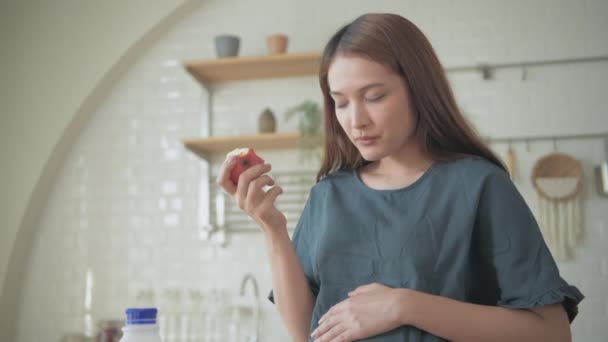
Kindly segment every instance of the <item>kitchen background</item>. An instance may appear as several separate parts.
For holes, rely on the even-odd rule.
[[[1,3],[2,35],[2,91],[2,217],[7,218],[0,233],[1,341],[59,341],[68,334],[95,335],[100,321],[121,319],[125,308],[134,305],[157,305],[162,314],[163,335],[167,341],[242,340],[254,329],[252,312],[235,307],[251,305],[255,287],[249,276],[241,298],[243,279],[248,273],[256,280],[259,296],[260,342],[289,340],[274,308],[265,298],[271,284],[262,236],[249,228],[230,234],[225,247],[200,239],[199,215],[210,170],[213,175],[221,159],[213,159],[210,167],[182,146],[182,138],[195,137],[209,130],[218,135],[256,134],[258,116],[266,106],[275,111],[280,132],[296,131],[296,122],[284,122],[282,112],[305,99],[321,100],[316,77],[231,82],[213,86],[212,120],[207,117],[207,93],[184,69],[182,61],[215,58],[213,37],[227,32],[241,37],[241,56],[266,55],[265,36],[278,32],[289,35],[289,52],[320,51],[329,36],[341,26],[364,12],[395,12],[412,20],[426,33],[446,67],[608,56],[608,0],[462,1],[364,1],[226,0],[158,2],[85,2],[62,0],[49,3],[38,1],[8,1]],[[593,168],[608,159],[603,138],[584,136],[608,131],[607,99],[608,68],[606,60],[496,69],[489,80],[476,71],[448,73],[459,103],[481,134],[489,138],[520,137],[510,142],[517,161],[514,181],[535,213],[538,198],[529,178],[535,160],[555,150],[573,155],[583,163],[585,181],[582,200],[584,234],[573,260],[558,262],[563,276],[587,296],[572,327],[575,341],[608,341],[608,198],[597,195]],[[280,174],[316,169],[315,159],[302,160],[297,149],[262,153]],[[504,157],[509,143],[494,141],[491,146]],[[526,141],[526,137],[544,136],[557,138]],[[571,134],[582,135],[577,139],[563,139]]]

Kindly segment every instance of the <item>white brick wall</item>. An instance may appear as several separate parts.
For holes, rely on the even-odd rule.
[[[212,36],[227,32],[242,36],[241,55],[265,54],[264,37],[269,33],[284,32],[290,35],[289,51],[318,51],[337,28],[365,11],[387,11],[399,13],[416,22],[429,36],[445,66],[522,61],[608,54],[608,1],[599,0],[438,1],[281,1],[209,0],[167,34],[118,81],[114,90],[97,110],[66,161],[42,216],[27,272],[22,301],[18,341],[57,341],[64,333],[86,329],[85,314],[90,313],[92,320],[122,317],[124,307],[142,303],[135,298],[140,290],[151,289],[157,294],[154,303],[166,312],[191,310],[192,301],[183,301],[180,307],[166,300],[165,290],[176,289],[187,297],[190,290],[223,289],[230,297],[237,293],[241,277],[248,271],[257,276],[263,298],[270,287],[270,276],[262,238],[259,234],[232,235],[229,247],[221,249],[197,240],[198,182],[204,171],[199,160],[182,148],[180,138],[197,135],[207,119],[203,118],[206,96],[180,65],[180,60],[214,57]],[[521,70],[497,70],[494,80],[483,81],[478,73],[449,74],[457,99],[484,136],[548,135],[608,131],[606,91],[608,76],[607,63],[598,63],[529,68],[526,81],[521,81]],[[581,288],[587,298],[573,327],[575,341],[608,341],[608,263],[608,199],[599,197],[594,193],[592,167],[607,158],[601,140],[558,141],[558,150],[575,155],[583,162],[586,179],[584,203],[585,237],[574,261],[559,264],[564,277]],[[259,112],[268,105],[277,113],[306,98],[321,99],[315,77],[297,79],[241,82],[215,87],[213,131],[218,134],[254,133]],[[529,152],[523,142],[513,143],[518,165],[517,185],[533,209],[537,199],[528,178],[534,161],[554,149],[551,142],[530,143]],[[263,322],[261,341],[281,341],[288,340],[273,307],[262,298]],[[294,157],[283,151],[264,155],[278,169],[288,170]],[[93,271],[92,303],[89,310],[85,309],[86,270]],[[279,117],[279,131],[294,129]],[[506,144],[493,144],[494,149],[504,155]]]

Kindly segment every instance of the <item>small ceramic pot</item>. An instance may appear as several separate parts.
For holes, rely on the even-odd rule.
[[[240,37],[233,35],[220,35],[215,37],[214,41],[215,43],[216,53],[218,58],[230,57],[234,57],[238,55],[240,44]]]
[[[266,108],[261,114],[259,118],[258,125],[258,129],[259,133],[271,133],[276,131],[276,120],[272,111],[268,108]]]
[[[266,38],[267,47],[268,49],[268,53],[272,55],[275,54],[282,54],[286,53],[287,49],[288,41],[288,36],[281,34],[274,34],[276,35],[271,35]]]

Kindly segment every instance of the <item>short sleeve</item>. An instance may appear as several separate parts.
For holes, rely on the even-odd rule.
[[[315,260],[313,253],[314,249],[314,237],[311,233],[312,201],[312,193],[308,199],[294,231],[292,238],[292,244],[299,261],[304,274],[309,284],[312,293],[316,297],[319,291],[319,286],[314,273],[313,261]],[[267,298],[274,304],[274,295],[272,289]]]
[[[498,300],[496,305],[509,308],[520,309],[539,307],[547,305],[561,303],[567,312],[571,323],[578,312],[578,304],[584,297],[576,287],[570,285],[560,276],[558,268],[542,236],[538,225],[528,206],[506,173],[497,169],[486,178],[479,198],[473,243],[479,251],[480,262],[486,266],[480,268],[492,273],[485,279],[492,279],[488,283],[495,283],[495,293]]]

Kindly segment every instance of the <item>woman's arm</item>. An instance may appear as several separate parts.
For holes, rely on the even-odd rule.
[[[271,267],[275,301],[279,312],[289,333],[294,341],[307,341],[314,302],[314,298],[287,232],[286,217],[275,206],[276,198],[282,193],[282,189],[274,184],[274,180],[264,173],[269,173],[272,167],[268,164],[262,164],[253,166],[243,172],[239,177],[237,184],[234,184],[230,178],[230,174],[235,165],[235,158],[227,158],[221,167],[216,181],[224,190],[234,198],[239,208],[245,212],[257,222],[265,236],[268,255]],[[264,186],[273,186],[270,190],[264,191]]]
[[[567,315],[562,305],[557,304],[526,310],[487,306],[467,303],[447,298],[406,289],[398,289],[404,310],[401,314],[403,324],[411,325],[440,337],[453,341],[465,341],[469,342],[480,341],[529,341],[540,342],[544,341],[559,342],[571,341],[571,335]]]
[[[266,234],[266,245],[271,268],[274,298],[275,304],[286,327],[293,341],[299,342],[308,340],[314,302],[314,298],[294,250],[288,235],[286,229],[280,229]]]
[[[348,298],[332,307],[319,321],[319,325],[312,335],[315,341],[323,342],[354,341],[383,333],[404,325],[412,326],[448,340],[472,342],[479,341],[488,342],[509,341],[560,342],[571,341],[568,318],[561,304],[556,304],[528,310],[521,310],[472,304],[409,289],[391,288],[381,284],[375,283],[359,287],[350,293]]]

